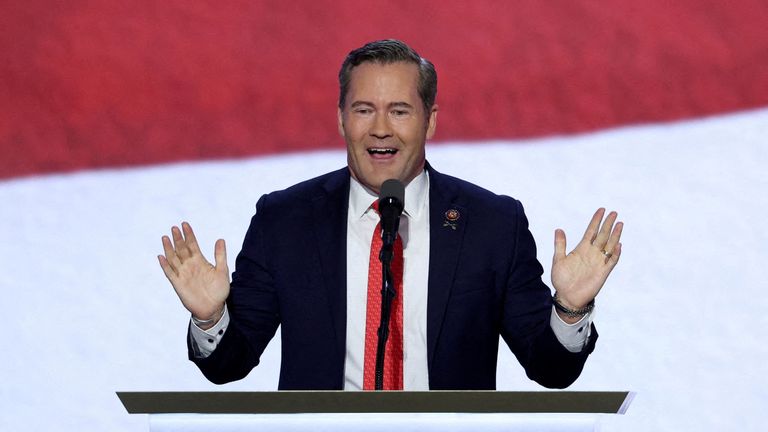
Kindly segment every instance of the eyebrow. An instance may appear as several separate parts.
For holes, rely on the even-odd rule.
[[[393,102],[387,105],[389,109],[394,108],[414,108],[411,104],[401,101]],[[372,107],[376,106],[372,102],[364,101],[354,101],[349,107],[354,108],[360,106],[368,106]]]
[[[406,102],[394,102],[390,104],[389,103],[389,108],[412,108],[414,107],[410,104]]]
[[[373,107],[373,103],[364,101],[355,101],[349,106],[352,108],[354,108],[362,105],[369,106]]]

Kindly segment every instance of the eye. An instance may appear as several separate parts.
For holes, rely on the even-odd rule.
[[[354,111],[355,113],[360,114],[366,115],[371,113],[373,109],[365,107],[355,108]]]
[[[409,111],[400,109],[395,109],[397,110],[392,110],[392,115],[400,117],[405,116],[409,114]]]

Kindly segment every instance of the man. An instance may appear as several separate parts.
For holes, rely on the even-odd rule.
[[[530,378],[547,387],[565,388],[577,378],[598,337],[589,317],[593,301],[620,257],[622,224],[612,211],[603,222],[604,209],[596,211],[580,244],[567,256],[564,231],[556,230],[552,273],[555,297],[541,280],[542,271],[520,202],[435,171],[425,160],[425,143],[435,132],[438,108],[435,102],[437,77],[433,66],[401,41],[375,41],[350,53],[341,67],[338,127],[347,144],[348,167],[261,197],[229,283],[224,240],[215,242],[215,267],[204,260],[189,223],[172,229],[172,238],[162,237],[165,256],[158,256],[161,266],[191,316],[188,354],[210,381],[221,383],[243,378],[259,361],[259,356],[281,325],[282,353],[279,389],[371,389],[370,345],[379,314],[370,304],[378,293],[371,241],[379,217],[372,205],[384,180],[397,179],[406,185],[405,207],[399,232],[404,268],[392,323],[402,320],[402,328],[393,330],[401,339],[393,352],[387,344],[387,356],[397,358],[401,374],[384,389],[494,389],[499,335],[504,339]]]

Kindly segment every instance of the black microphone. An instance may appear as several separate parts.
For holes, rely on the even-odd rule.
[[[381,219],[382,237],[384,248],[390,248],[394,243],[399,227],[400,216],[404,208],[404,202],[405,186],[398,180],[394,179],[390,179],[383,182],[380,189],[379,200],[379,211]]]

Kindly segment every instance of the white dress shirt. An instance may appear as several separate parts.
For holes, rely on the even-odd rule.
[[[402,239],[403,250],[403,390],[428,390],[426,326],[427,322],[427,297],[430,237],[429,232],[429,177],[425,171],[408,184],[405,191],[404,208],[398,232]],[[373,232],[380,219],[372,206],[378,195],[368,190],[353,178],[351,179],[347,228],[347,314],[345,374],[344,390],[362,390],[363,375],[369,258]]]
[[[404,390],[429,390],[427,352],[426,327],[429,254],[429,176],[425,170],[405,187],[405,206],[399,229],[403,244],[404,269],[403,274],[403,351],[404,355],[403,372]],[[369,256],[372,236],[380,217],[371,207],[378,196],[351,177],[347,226],[347,302],[346,325],[345,390],[362,390],[363,376]],[[593,314],[588,314],[577,323],[568,324],[561,320],[553,306],[550,325],[561,344],[571,352],[579,352],[587,343]],[[194,354],[198,357],[207,357],[215,348],[228,327],[230,318],[226,307],[223,316],[215,326],[205,331],[190,322],[190,336]]]

